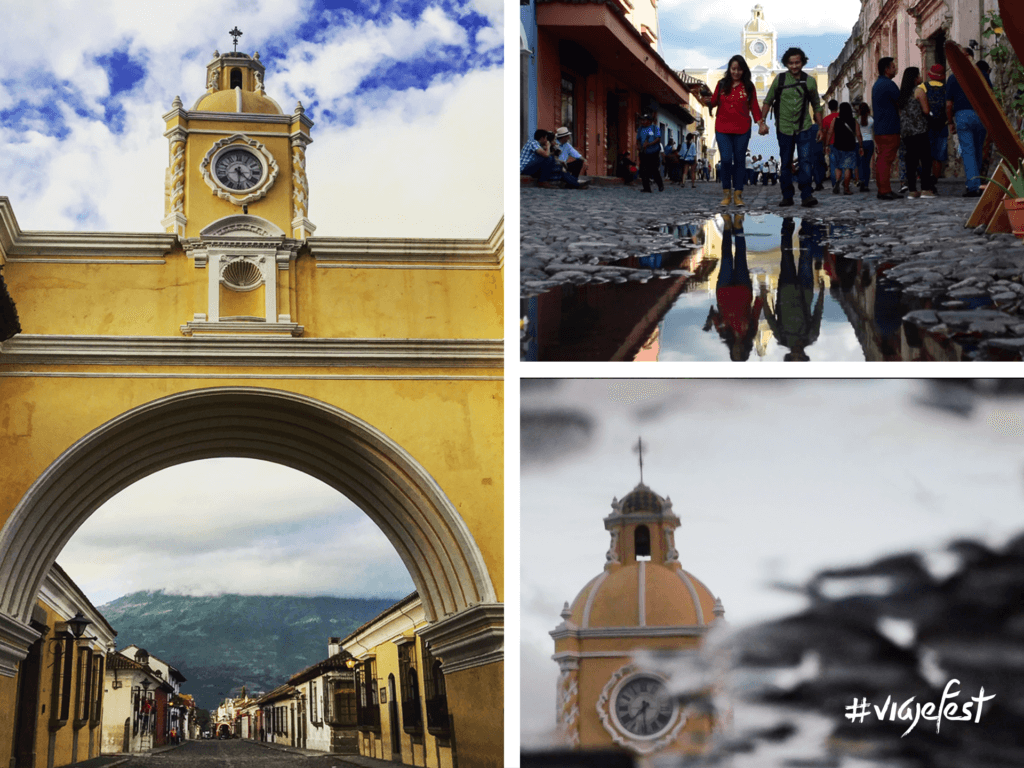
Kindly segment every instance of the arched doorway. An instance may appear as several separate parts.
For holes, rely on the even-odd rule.
[[[106,501],[137,480],[173,465],[208,458],[239,457],[272,461],[303,472],[334,488],[362,509],[385,534],[405,564],[423,602],[430,626],[422,634],[445,664],[455,689],[464,677],[462,711],[467,713],[467,740],[472,738],[471,716],[483,711],[479,690],[472,682],[485,665],[499,687],[502,652],[501,607],[481,552],[464,520],[432,476],[393,439],[346,411],[305,395],[270,389],[231,386],[192,390],[166,396],[132,409],[95,428],[64,451],[31,484],[0,531],[0,641],[0,668],[15,669],[38,635],[27,623],[42,581],[71,535]],[[460,711],[459,694],[449,697],[452,712]],[[499,718],[501,700],[490,702]]]
[[[381,528],[403,560],[423,600],[429,621],[454,614],[477,604],[495,602],[495,593],[480,552],[460,516],[435,482],[412,457],[378,430],[337,408],[301,395],[266,389],[228,387],[189,391],[140,406],[105,424],[71,446],[35,481],[0,532],[0,612],[26,625],[42,578],[70,537],[102,503],[133,482],[166,467],[192,460],[233,456],[277,462],[309,474],[350,498]]]

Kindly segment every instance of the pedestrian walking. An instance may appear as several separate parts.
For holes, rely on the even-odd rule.
[[[872,159],[874,154],[874,120],[871,114],[871,107],[865,102],[860,102],[859,107],[859,128],[861,133],[863,152],[859,158],[859,175],[860,191],[865,192],[869,191],[869,185],[871,174]]]
[[[651,180],[653,179],[660,191],[664,191],[664,184],[658,167],[660,162],[661,150],[661,135],[659,126],[655,123],[651,113],[643,113],[641,117],[641,127],[637,133],[637,142],[639,157],[639,173],[643,187],[642,192],[652,193]]]
[[[822,118],[822,131],[825,137],[823,143],[824,154],[828,156],[828,176],[831,183],[833,194],[837,194],[839,190],[840,178],[838,171],[836,158],[834,154],[834,136],[830,131],[832,123],[838,117],[839,103],[835,98],[828,102],[829,113]]]
[[[759,128],[759,135],[767,135],[768,129],[764,116],[771,107],[774,112],[782,167],[780,183],[782,195],[781,206],[790,206],[794,204],[793,164],[795,151],[799,169],[798,179],[803,207],[810,207],[818,204],[812,193],[811,170],[813,143],[824,139],[820,127],[822,110],[816,84],[803,70],[808,58],[800,48],[788,48],[783,57],[783,62],[788,71],[776,77],[764,101]]]
[[[959,84],[955,75],[951,75],[946,83],[946,107],[947,123],[951,133],[957,135],[966,176],[966,188],[963,197],[980,197],[980,178],[986,134],[986,130],[962,88]]]
[[[563,126],[556,131],[555,137],[558,144],[559,156],[559,160],[573,177],[578,179],[583,169],[587,164],[586,158],[579,153],[570,143],[571,134],[568,128]]]
[[[687,133],[685,145],[680,149],[680,157],[682,164],[682,171],[681,186],[685,186],[686,179],[689,177],[691,181],[691,187],[695,189],[696,155],[696,147],[693,134]]]
[[[874,136],[877,158],[875,170],[878,189],[877,199],[888,200],[898,199],[902,196],[893,193],[891,186],[892,167],[898,152],[900,140],[900,122],[898,104],[901,89],[893,82],[898,68],[893,57],[883,57],[878,61],[877,68],[879,75],[872,88],[872,101],[874,112]]]
[[[943,167],[948,159],[948,141],[949,131],[946,122],[946,115],[945,104],[946,99],[945,80],[945,67],[938,63],[929,68],[928,77],[920,87],[925,94],[929,109],[928,123],[929,147],[932,164],[932,176],[940,179],[943,175]]]
[[[910,198],[935,197],[935,181],[931,174],[931,159],[929,147],[928,124],[929,103],[925,92],[918,87],[923,83],[920,71],[917,67],[908,67],[903,73],[898,104],[899,110],[901,136],[906,149],[907,184]],[[922,191],[917,192],[917,178],[920,174]]]
[[[767,301],[767,287],[761,284],[764,316],[777,342],[790,350],[784,357],[784,361],[809,361],[806,349],[814,343],[819,336],[823,314],[825,289],[823,279],[818,278],[817,285],[819,292],[815,303],[815,281],[812,255],[809,241],[812,236],[810,223],[805,220],[801,227],[800,254],[799,259],[795,260],[793,249],[794,219],[788,217],[783,219],[781,237],[781,259],[774,307],[774,311]],[[820,240],[820,233],[816,232],[812,234]]]
[[[723,189],[722,206],[733,204],[743,206],[742,192],[749,179],[749,170],[753,163],[748,147],[753,121],[763,122],[749,67],[742,56],[736,54],[728,61],[726,77],[719,81],[711,98],[703,102],[713,112],[717,109],[715,129],[717,145],[721,154],[719,175]]]
[[[762,296],[754,297],[752,280],[746,258],[746,243],[743,229],[744,215],[738,212],[734,217],[727,213],[723,217],[722,254],[716,286],[717,307],[712,305],[703,328],[705,332],[714,327],[728,348],[731,361],[745,361],[749,359],[757,333],[763,302]]]
[[[845,101],[838,109],[835,118],[829,123],[827,138],[832,147],[832,154],[834,170],[839,179],[834,188],[834,193],[842,183],[844,195],[851,195],[850,183],[854,171],[857,166],[858,153],[863,153],[862,136],[859,126],[853,114],[852,106]]]

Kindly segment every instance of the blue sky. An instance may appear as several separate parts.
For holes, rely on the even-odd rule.
[[[162,117],[177,94],[189,109],[204,91],[205,67],[214,50],[232,50],[231,28],[243,30],[238,49],[250,54],[258,50],[266,69],[266,92],[289,114],[299,99],[315,123],[307,156],[310,185],[310,215],[319,235],[481,237],[489,234],[502,214],[502,171],[500,157],[481,157],[471,180],[440,149],[471,122],[500,146],[502,133],[503,34],[501,0],[264,0],[210,4],[198,0],[133,2],[121,0],[95,5],[66,0],[0,0],[0,143],[0,195],[9,197],[22,229],[158,231],[163,212],[163,180],[168,154]]]

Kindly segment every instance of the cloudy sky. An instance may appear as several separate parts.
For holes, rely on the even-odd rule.
[[[189,108],[204,91],[205,68],[214,50],[231,50],[230,28],[242,29],[239,51],[259,51],[266,68],[266,91],[289,115],[299,99],[315,123],[307,155],[311,218],[321,236],[486,237],[502,215],[502,166],[499,152],[466,153],[471,135],[476,148],[502,145],[503,24],[501,0],[239,0],[211,3],[201,0],[112,0],[100,4],[69,0],[0,0],[0,195],[9,197],[22,229],[117,231],[160,231],[168,147],[162,117],[177,94]]]
[[[690,380],[582,380],[553,387],[535,383],[522,392],[523,442],[520,525],[523,539],[521,574],[520,720],[524,747],[544,745],[553,727],[557,665],[550,659],[554,645],[548,633],[558,624],[560,611],[604,565],[609,539],[602,522],[614,497],[623,498],[638,482],[637,458],[630,448],[641,434],[646,444],[643,480],[655,491],[670,498],[682,524],[675,538],[683,567],[697,575],[724,603],[727,621],[738,626],[800,610],[803,598],[771,588],[769,582],[801,584],[822,568],[866,563],[879,556],[912,549],[926,554],[926,564],[940,575],[957,564],[943,548],[955,536],[970,536],[998,546],[1022,530],[1024,399],[985,398],[966,416],[926,405],[939,397],[927,382],[892,380]]]
[[[317,595],[402,597],[414,589],[409,574],[389,541],[368,517],[346,498],[313,478],[281,465],[248,459],[215,459],[183,464],[162,471],[132,485],[103,505],[76,533],[57,559],[96,606],[133,591],[162,589],[178,594]]]
[[[676,69],[724,67],[730,57],[740,52],[741,27],[751,18],[751,10],[757,3],[763,7],[766,20],[778,31],[778,54],[793,45],[800,47],[809,55],[809,66],[830,64],[840,52],[858,17],[861,5],[860,0],[834,0],[822,6],[815,6],[803,0],[728,0],[712,4],[704,0],[661,0],[658,6],[663,58]]]

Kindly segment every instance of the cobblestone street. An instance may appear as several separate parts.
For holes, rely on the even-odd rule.
[[[238,768],[245,766],[258,766],[264,768],[284,768],[288,766],[303,766],[307,768],[385,768],[399,764],[355,755],[326,754],[314,751],[261,745],[250,741],[232,739],[226,740],[192,741],[175,748],[157,751],[148,755],[125,758],[104,757],[85,765],[107,766],[118,765],[127,768]]]
[[[864,337],[881,333],[876,329],[858,328],[857,335],[868,359],[1019,359],[1024,347],[1024,253],[1020,240],[1009,234],[986,235],[963,227],[978,200],[964,197],[962,179],[944,179],[939,181],[939,197],[881,201],[875,191],[833,195],[830,186],[814,194],[820,203],[811,209],[800,206],[781,207],[779,186],[746,187],[743,208],[720,206],[721,186],[715,182],[700,182],[696,189],[669,184],[663,193],[642,194],[639,180],[631,186],[600,186],[580,192],[523,187],[521,191],[521,296],[538,296],[565,284],[626,283],[685,276],[700,270],[695,266],[662,270],[634,260],[620,265],[617,260],[676,251],[689,245],[679,235],[679,225],[701,224],[723,212],[742,213],[751,218],[767,213],[826,225],[825,253],[830,259],[842,258],[846,272],[842,286],[832,273],[829,288],[832,293],[859,290],[858,298],[845,300],[843,308],[853,325],[868,324],[879,312],[873,286],[886,279],[886,301],[899,303],[894,341],[876,342]],[[708,270],[690,280],[707,278]]]

